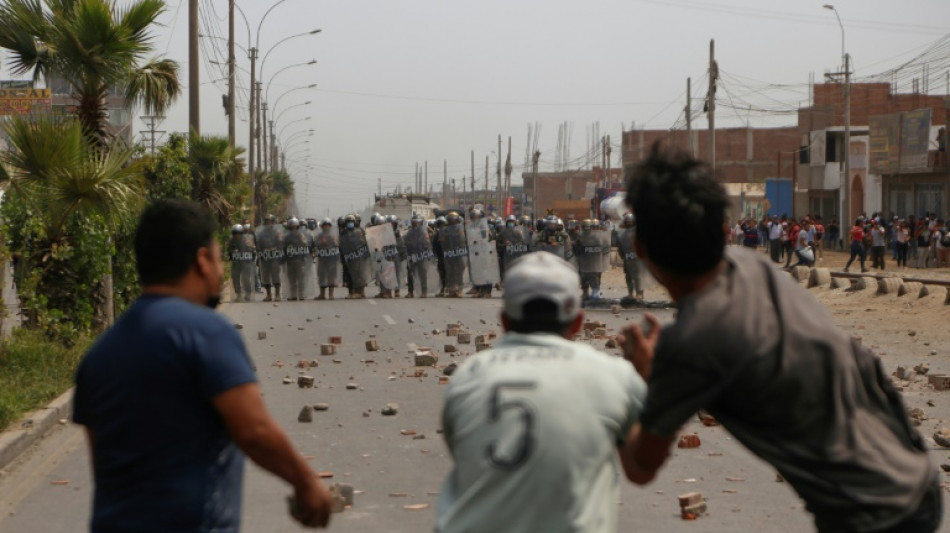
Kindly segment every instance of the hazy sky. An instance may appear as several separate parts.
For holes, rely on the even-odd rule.
[[[553,169],[559,123],[572,123],[571,166],[585,165],[590,125],[594,124],[619,147],[621,128],[682,128],[687,76],[693,78],[694,127],[707,127],[701,104],[706,92],[709,40],[714,39],[722,78],[719,99],[747,110],[717,109],[717,126],[793,124],[794,114],[764,114],[760,109],[787,112],[808,101],[808,77],[837,69],[841,62],[841,32],[834,13],[817,2],[783,0],[542,0],[351,0],[347,1],[285,0],[266,17],[260,32],[261,55],[284,37],[319,28],[322,33],[288,41],[274,49],[262,67],[271,106],[288,89],[316,82],[317,89],[292,91],[279,101],[277,113],[304,101],[312,102],[280,114],[277,128],[286,142],[294,133],[314,128],[313,136],[297,135],[290,140],[288,162],[297,186],[301,216],[321,216],[365,207],[382,178],[383,190],[413,186],[414,163],[429,160],[429,183],[441,187],[443,159],[448,161],[449,180],[470,176],[470,150],[475,150],[476,176],[483,181],[485,156],[490,155],[492,188],[498,135],[513,137],[513,185],[520,185],[529,124],[540,123],[541,170]],[[846,45],[859,77],[882,72],[909,59],[950,32],[950,1],[839,0],[836,5],[845,28]],[[226,61],[226,42],[208,38],[202,44],[201,133],[226,135],[227,127],[220,96],[226,93],[225,67],[208,61]],[[168,9],[156,37],[157,48],[182,64],[183,82],[187,82],[187,0],[168,0]],[[227,37],[227,0],[201,0],[202,33]],[[252,40],[263,15],[273,0],[237,0],[251,22]],[[160,129],[183,132],[187,126],[187,90]],[[249,60],[239,48],[239,105],[246,106]],[[944,78],[950,60],[932,66],[931,77],[942,80],[930,93],[946,93]],[[247,146],[247,109],[238,111],[238,143]],[[237,43],[248,48],[248,29],[238,16]],[[312,59],[319,64],[274,73],[282,68]],[[615,147],[613,165],[619,165],[620,150]]]

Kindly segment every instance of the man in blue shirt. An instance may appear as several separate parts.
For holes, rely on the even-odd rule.
[[[307,527],[326,527],[329,518],[330,498],[325,488],[264,407],[254,371],[244,345],[233,325],[212,310],[220,300],[223,272],[219,245],[215,240],[215,222],[209,213],[197,204],[184,201],[161,201],[147,208],[139,221],[134,244],[142,295],[108,332],[104,333],[84,357],[77,372],[74,400],[74,422],[85,425],[91,450],[95,489],[91,531],[206,532],[238,532],[240,520],[244,452],[262,467],[289,482],[295,489],[294,517]]]

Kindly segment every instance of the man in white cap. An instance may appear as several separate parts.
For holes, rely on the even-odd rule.
[[[538,252],[524,256],[505,271],[502,322],[506,334],[495,348],[478,353],[459,367],[446,390],[442,414],[444,437],[455,463],[441,490],[436,531],[443,533],[470,531],[536,532],[541,531],[616,531],[621,467],[630,461],[623,445],[639,414],[647,386],[628,362],[571,340],[583,325],[579,276],[568,262],[550,253]]]

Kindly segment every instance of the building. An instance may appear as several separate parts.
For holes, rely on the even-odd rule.
[[[893,213],[903,216],[933,212],[946,216],[950,203],[950,192],[947,159],[939,150],[938,134],[948,121],[948,97],[910,93],[893,93],[890,83],[856,83],[851,86],[850,190],[848,210],[843,209],[841,189],[844,166],[844,86],[839,83],[824,83],[813,86],[813,104],[798,111],[798,129],[802,145],[800,183],[807,191],[809,212],[823,215],[826,219],[844,212],[848,222],[860,215],[876,212]]]
[[[579,220],[597,216],[598,207],[601,200],[607,196],[608,191],[623,189],[623,176],[622,169],[609,169],[609,173],[599,165],[587,170],[572,170],[556,172],[522,172],[523,188],[521,212],[543,218],[550,210],[562,218],[572,215]]]
[[[717,178],[726,189],[732,201],[731,218],[749,216],[759,218],[769,211],[769,206],[778,206],[778,202],[766,202],[766,182],[779,178],[790,179],[792,184],[789,213],[804,212],[805,192],[796,186],[800,145],[797,127],[769,128],[717,128],[715,138],[715,171]],[[690,136],[685,130],[635,130],[623,132],[623,166],[628,169],[646,158],[652,146],[658,142],[664,147],[684,150],[706,160],[710,160],[710,136],[707,129],[691,130]]]

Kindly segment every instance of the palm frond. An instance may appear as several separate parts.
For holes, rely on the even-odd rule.
[[[181,85],[179,79],[179,63],[169,59],[154,59],[140,67],[132,69],[129,73],[125,96],[127,106],[143,105],[147,114],[164,115],[167,108],[181,95]]]

